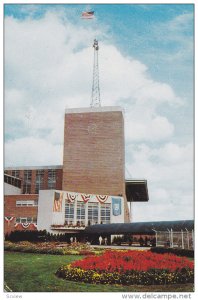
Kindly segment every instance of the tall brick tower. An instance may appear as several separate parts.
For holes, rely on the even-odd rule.
[[[90,108],[67,109],[65,113],[64,142],[63,171],[63,182],[62,189],[68,191],[89,194],[116,196],[122,196],[124,200],[123,207],[124,209],[123,214],[125,223],[129,221],[128,207],[125,192],[125,161],[124,138],[124,125],[123,112],[120,107],[101,107],[100,96],[98,58],[99,45],[97,40],[95,39],[93,44],[94,52],[93,81],[92,88],[91,103]]]
[[[63,173],[63,184],[62,189],[65,190],[77,192],[105,195],[125,195],[125,162],[124,139],[124,128],[123,113],[120,107],[94,107],[90,108],[84,108],[70,109],[66,110],[65,115],[64,142]]]

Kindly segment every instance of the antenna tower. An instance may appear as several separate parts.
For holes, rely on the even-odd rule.
[[[93,46],[94,50],[94,56],[93,73],[93,79],[92,88],[91,103],[90,107],[101,107],[100,96],[99,78],[98,58],[98,53],[99,49],[98,42],[95,38]]]

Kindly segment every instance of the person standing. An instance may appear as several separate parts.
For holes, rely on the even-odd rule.
[[[99,245],[103,244],[102,243],[102,239],[103,241],[102,236],[100,236],[99,239]]]

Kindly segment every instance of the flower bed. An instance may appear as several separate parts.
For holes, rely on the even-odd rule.
[[[149,251],[130,251],[106,251],[103,255],[97,256],[89,256],[81,260],[76,261],[72,264],[60,267],[57,271],[56,275],[65,279],[75,281],[82,281],[88,283],[122,284],[126,285],[137,284],[141,284],[145,285],[156,284],[185,283],[192,282],[194,281],[193,262],[185,258],[181,258],[171,254],[156,254]]]
[[[4,249],[8,251],[26,252],[33,253],[47,254],[62,255],[91,255],[96,254],[99,252],[94,250],[88,245],[80,243],[66,244],[65,242],[64,244],[53,242],[32,243],[27,241],[17,242],[19,243],[14,243],[7,241],[5,241]]]

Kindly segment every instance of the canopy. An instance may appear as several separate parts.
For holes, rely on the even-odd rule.
[[[126,179],[125,181],[126,193],[127,201],[130,202],[144,202],[149,200],[147,184],[147,181],[138,179],[137,180],[133,179]]]
[[[128,233],[133,234],[154,234],[156,230],[157,231],[167,231],[172,229],[173,231],[177,231],[186,230],[190,231],[194,229],[194,221],[192,220],[183,220],[179,221],[167,221],[149,222],[145,222],[123,223],[101,224],[92,225],[87,227],[86,226],[84,233],[87,234],[126,234]]]

